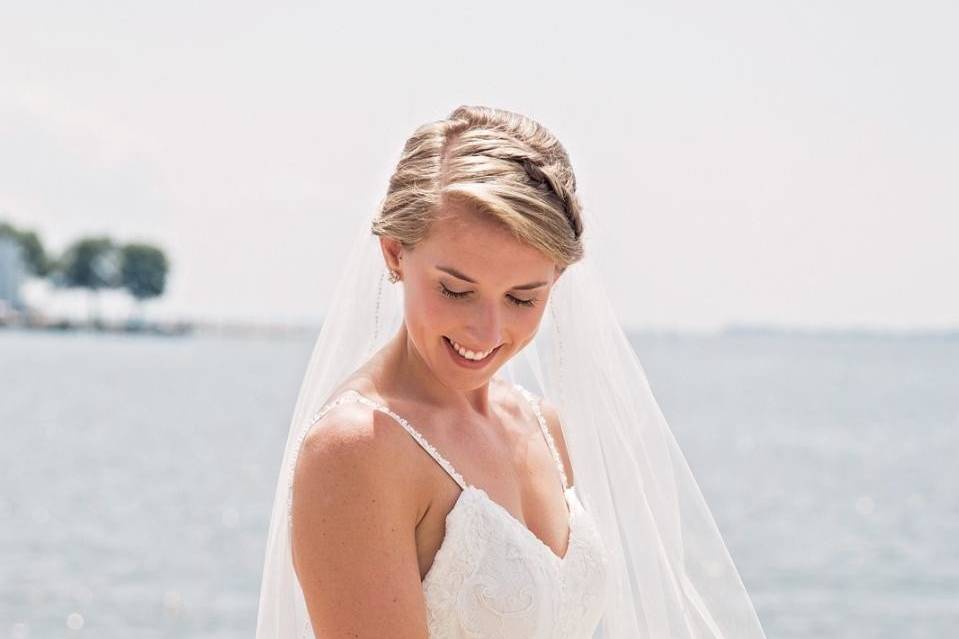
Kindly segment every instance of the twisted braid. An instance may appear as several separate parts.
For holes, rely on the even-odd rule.
[[[576,239],[582,235],[581,205],[575,193],[576,187],[575,176],[565,149],[556,137],[544,127],[530,118],[501,109],[481,106],[462,105],[453,111],[447,118],[447,152],[452,140],[475,128],[499,131],[508,137],[509,143],[495,146],[487,146],[476,152],[490,157],[517,162],[522,165],[526,174],[538,189],[554,196],[563,207],[563,213]]]
[[[579,209],[579,204],[575,197],[575,180],[573,180],[572,189],[568,189],[554,176],[552,172],[525,157],[521,162],[527,174],[536,184],[548,188],[563,204],[564,212],[576,238],[580,237],[583,229]]]

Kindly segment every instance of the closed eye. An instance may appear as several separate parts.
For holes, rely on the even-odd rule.
[[[469,295],[472,291],[465,291],[459,292],[450,290],[440,282],[441,293],[449,298],[460,299]],[[537,299],[533,298],[526,300],[521,299],[508,294],[507,297],[514,305],[525,307],[531,307],[535,306]]]
[[[462,298],[468,295],[469,291],[460,292],[456,292],[446,288],[443,284],[440,283],[441,291],[445,296],[456,299]]]

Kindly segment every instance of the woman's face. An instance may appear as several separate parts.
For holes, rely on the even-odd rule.
[[[533,339],[538,329],[551,289],[559,273],[553,260],[538,250],[517,240],[509,230],[490,220],[485,220],[466,209],[448,205],[442,218],[433,223],[428,237],[411,250],[403,249],[395,240],[381,239],[388,266],[401,273],[404,288],[405,322],[408,335],[421,358],[437,377],[452,388],[471,389],[486,383],[496,371]],[[454,343],[478,356],[486,355],[479,361],[472,361],[457,353]]]

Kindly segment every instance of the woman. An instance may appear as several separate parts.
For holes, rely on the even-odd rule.
[[[261,591],[257,637],[530,638],[763,638],[754,610],[699,491],[647,385],[644,374],[584,256],[584,223],[568,154],[550,131],[523,115],[485,107],[459,107],[445,120],[422,125],[408,140],[372,227],[366,225],[352,252],[312,356],[295,410],[277,489]]]

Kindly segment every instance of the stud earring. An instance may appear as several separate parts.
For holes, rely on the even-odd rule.
[[[400,276],[398,272],[391,269],[389,269],[389,273],[388,278],[391,283],[395,283],[400,280]]]

